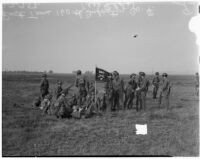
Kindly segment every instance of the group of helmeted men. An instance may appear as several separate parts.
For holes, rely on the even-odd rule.
[[[127,84],[121,79],[118,72],[114,71],[111,78],[107,82],[105,86],[106,93],[105,95],[106,99],[107,97],[108,105],[110,105],[111,111],[114,111],[118,109],[129,109],[133,108],[134,102],[135,100],[136,110],[138,111],[147,109],[146,108],[146,98],[148,90],[150,83],[149,79],[146,78],[146,74],[143,72],[139,72],[139,74],[131,74]],[[163,101],[164,102],[167,109],[169,109],[169,99],[171,87],[170,81],[169,81],[167,73],[163,73],[161,78],[160,79],[159,74],[157,71],[152,81],[153,89],[153,99],[157,99],[157,94],[159,89],[158,102],[159,107]]]
[[[151,82],[146,76],[145,72],[140,72],[137,74],[131,74],[127,82],[122,79],[117,71],[114,71],[111,75],[107,80],[104,86],[104,93],[101,99],[96,99],[95,97],[98,93],[95,88],[94,81],[88,81],[82,73],[80,69],[76,73],[76,77],[75,84],[72,84],[70,87],[74,85],[78,90],[76,94],[73,99],[74,105],[80,110],[89,108],[88,104],[89,105],[95,107],[93,110],[101,109],[102,110],[114,111],[122,109],[132,109],[135,104],[136,111],[146,110],[146,101],[148,89],[150,84],[153,86],[152,97],[159,107],[161,107],[162,102],[167,110],[170,108],[169,104],[171,88],[172,86],[169,79],[167,73],[163,73],[161,77],[158,72],[156,72]],[[49,90],[49,83],[47,79],[47,75],[43,74],[43,78],[40,86],[41,96],[43,99],[47,96],[48,98]],[[56,100],[58,100],[58,103],[63,100],[68,93],[69,88],[63,90],[62,86],[62,82],[59,81],[57,86],[56,93]],[[199,77],[197,72],[196,75],[196,80],[195,87],[197,96],[199,93],[198,89],[199,85]]]

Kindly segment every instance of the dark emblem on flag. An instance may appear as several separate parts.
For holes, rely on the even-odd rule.
[[[105,82],[109,80],[112,76],[112,74],[102,69],[96,67],[96,69],[95,76],[96,74],[95,79],[97,81],[101,81]]]

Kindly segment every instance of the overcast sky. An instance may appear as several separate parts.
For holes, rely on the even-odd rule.
[[[80,69],[84,71],[89,70],[94,71],[95,65],[106,70],[111,71],[118,70],[121,74],[143,71],[149,73],[157,71],[162,72],[167,72],[173,74],[194,74],[198,69],[198,52],[195,40],[195,35],[189,31],[188,24],[191,17],[195,15],[196,11],[193,5],[190,5],[185,9],[183,4],[168,3],[157,3],[145,3],[135,4],[137,11],[135,15],[129,14],[130,7],[126,8],[125,12],[115,16],[107,14],[100,17],[96,15],[87,18],[65,13],[61,16],[61,9],[76,10],[81,9],[81,4],[39,4],[36,9],[29,9],[17,6],[4,6],[3,35],[3,70],[16,70],[39,71],[50,70],[61,73],[70,73],[75,70]],[[34,14],[36,10],[45,11],[49,11],[49,15],[41,16],[37,16],[39,19],[30,18],[30,12],[32,10]],[[14,16],[15,11],[24,11],[26,16],[22,18]],[[150,13],[147,14],[148,7],[150,9]],[[138,35],[136,38],[132,37],[136,34]],[[184,14],[184,9],[187,10],[186,14]]]

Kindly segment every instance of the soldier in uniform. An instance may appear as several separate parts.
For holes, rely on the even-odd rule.
[[[141,109],[145,110],[146,108],[146,100],[147,84],[148,82],[145,76],[145,73],[144,72],[140,72],[139,74],[138,87],[136,90],[137,90],[137,96],[138,100],[136,104],[136,109],[138,112],[139,108],[141,111]],[[140,108],[137,107],[140,105]]]
[[[44,98],[49,92],[49,83],[47,79],[47,75],[45,74],[42,75],[42,80],[40,86],[41,96],[43,100]]]
[[[166,105],[165,105],[168,110],[169,108],[169,98],[171,87],[171,86],[170,82],[168,78],[168,74],[167,73],[163,73],[162,78],[163,76],[163,82],[161,87],[161,91],[159,99],[159,106],[160,108],[162,101],[163,103],[163,98],[164,100],[164,101]]]
[[[61,94],[63,89],[62,88],[62,82],[60,81],[59,80],[57,84],[56,95],[56,99],[58,99]]]
[[[195,75],[195,91],[197,96],[199,96],[199,76],[198,71]]]
[[[72,109],[68,104],[66,100],[66,98],[65,98],[68,93],[68,90],[66,89],[64,90],[63,90],[61,94],[57,100],[55,101],[54,106],[55,108],[55,112],[54,113],[57,118],[65,118],[65,117],[69,118],[71,117]]]
[[[116,108],[121,109],[123,107],[124,101],[123,103],[124,87],[124,81],[119,77],[119,73],[116,71],[114,71],[113,74],[113,82],[112,80],[113,88],[113,106],[112,110],[116,110]]]
[[[106,107],[106,111],[111,110],[113,107],[113,86],[112,82],[113,78],[111,76],[107,81],[104,87],[105,89],[105,93],[104,98]]]
[[[156,99],[157,97],[156,98],[159,87],[160,80],[159,76],[159,72],[156,72],[154,77],[153,78],[152,84],[153,86],[153,99]]]
[[[79,107],[85,102],[87,94],[87,87],[88,89],[87,83],[85,78],[82,74],[80,70],[79,71],[78,69],[76,78],[75,83],[75,85],[78,89],[78,97],[77,95],[78,100],[76,101],[79,103],[77,103]]]
[[[127,106],[128,109],[131,109],[133,104],[133,100],[135,96],[135,91],[137,87],[137,84],[135,78],[136,78],[136,74],[132,74],[131,73],[130,78],[126,87],[125,92],[125,97],[124,108],[125,110]]]
[[[89,84],[88,90],[88,94],[90,94],[90,95],[94,92],[95,92],[94,80],[93,82],[92,80]]]

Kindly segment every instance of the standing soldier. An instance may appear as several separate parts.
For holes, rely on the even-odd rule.
[[[42,80],[40,85],[40,89],[42,98],[43,100],[44,98],[49,92],[49,83],[47,79],[47,75],[44,73],[42,76]]]
[[[91,95],[94,91],[95,93],[95,89],[94,82],[93,79],[88,85],[88,93],[87,94]]]
[[[195,91],[197,92],[195,92],[198,97],[199,95],[199,75],[197,71],[195,78]]]
[[[154,99],[158,98],[156,97],[157,95],[158,90],[160,81],[159,74],[159,72],[156,72],[152,82],[153,88],[153,99]]]
[[[113,106],[112,110],[116,110],[116,106],[119,110],[120,109],[122,108],[124,103],[123,103],[124,87],[124,81],[119,77],[119,73],[116,71],[114,71],[113,74],[113,83],[112,81],[113,85]]]
[[[140,109],[143,109],[145,112],[146,108],[146,95],[147,89],[148,81],[145,76],[145,73],[144,72],[140,72],[139,74],[141,81],[140,82],[140,86],[138,92],[139,90],[139,97],[140,95],[139,99],[140,105]]]
[[[133,100],[135,96],[135,91],[137,87],[137,84],[135,78],[136,78],[136,74],[131,74],[130,76],[130,80],[128,82],[127,86],[125,90],[125,95],[124,110],[127,106],[128,109],[132,108],[133,102]]]
[[[62,89],[63,91],[62,86],[62,82],[60,81],[59,80],[57,84],[56,94],[56,98],[57,100],[62,93]]]
[[[168,74],[167,73],[163,73],[162,78],[163,76],[163,83],[161,87],[161,92],[159,100],[159,108],[161,106],[162,100],[163,99],[164,99],[166,106],[167,109],[169,109],[169,98],[171,86],[170,82],[168,78]]]
[[[136,110],[138,111],[142,109],[145,110],[146,108],[146,98],[147,86],[148,82],[146,78],[145,77],[145,73],[143,72],[139,72],[139,76],[137,80],[137,84],[136,95],[137,99],[136,100]]]
[[[75,83],[75,85],[78,89],[78,101],[77,99],[78,104],[77,102],[78,106],[84,105],[82,104],[85,102],[87,94],[87,87],[88,89],[85,77],[83,76],[80,70],[79,71],[78,69],[76,78]]]
[[[104,87],[105,89],[105,93],[104,98],[106,105],[106,111],[111,110],[113,107],[113,86],[112,82],[113,78],[111,76],[106,83]]]

